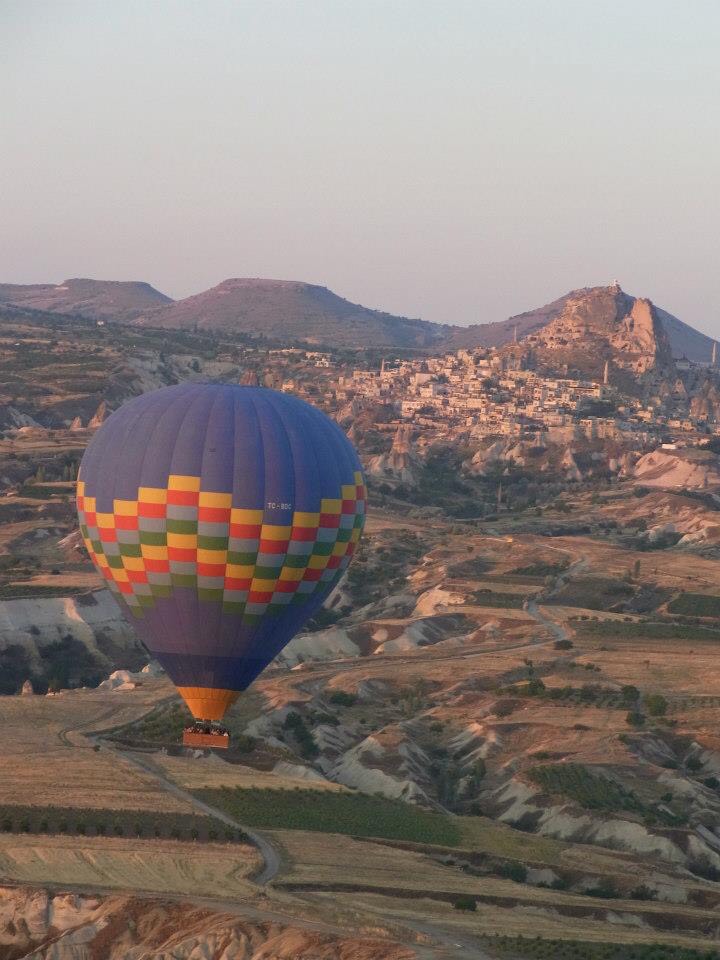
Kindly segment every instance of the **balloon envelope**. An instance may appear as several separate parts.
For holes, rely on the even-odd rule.
[[[322,412],[296,397],[260,387],[191,383],[154,391],[128,402],[107,420],[88,446],[80,467],[77,500],[81,533],[92,560],[122,606],[128,610],[138,634],[178,688],[197,719],[218,719],[321,605],[348,566],[364,525],[366,493],[358,456],[342,430]]]

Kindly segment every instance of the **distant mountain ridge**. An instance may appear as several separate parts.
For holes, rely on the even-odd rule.
[[[139,281],[103,281],[81,278],[67,279],[62,284],[36,284],[30,285],[0,284],[0,302],[13,306],[55,313],[122,322],[130,320],[140,313],[172,302],[170,298],[160,292],[147,283]]]
[[[395,316],[358,305],[338,296],[327,288],[298,281],[237,278],[226,280],[211,289],[144,314],[134,319],[133,324],[188,329],[233,331],[264,335],[271,338],[299,339],[311,343],[353,347],[364,346],[429,347],[443,337],[443,326],[425,321]]]
[[[629,317],[636,302],[642,302],[613,286],[576,289],[543,306],[497,322],[462,327],[402,317],[352,303],[322,286],[296,281],[255,278],[228,279],[205,291],[176,302],[146,283],[73,279],[57,285],[49,284],[28,285],[0,284],[0,302],[17,307],[160,328],[211,330],[263,335],[270,339],[354,348],[413,348],[437,351],[484,346],[500,347],[536,335],[562,318],[580,317],[592,302],[596,327],[603,309],[607,315],[602,318],[606,326],[617,320],[618,303]],[[652,315],[666,336],[672,356],[699,362],[710,362],[714,340],[651,303]],[[633,326],[631,322],[625,345],[632,346]]]

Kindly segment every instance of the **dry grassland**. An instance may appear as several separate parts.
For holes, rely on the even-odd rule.
[[[143,810],[158,812],[193,812],[190,806],[168,794],[152,778],[126,763],[115,753],[102,749],[96,752],[89,741],[78,731],[90,731],[129,722],[147,712],[158,699],[170,693],[167,683],[151,683],[135,691],[120,693],[108,691],[68,691],[57,697],[0,697],[0,726],[2,733],[0,772],[0,804]]]
[[[637,919],[638,909],[636,903],[614,904],[613,920],[568,916],[556,913],[552,902],[541,906],[534,903],[517,903],[510,907],[479,902],[475,913],[456,912],[450,904],[427,898],[408,900],[389,896],[361,893],[335,893],[329,894],[316,894],[317,899],[341,908],[372,912],[386,920],[392,920],[412,926],[421,920],[439,924],[459,935],[521,935],[532,938],[578,940],[605,943],[665,943],[705,950],[716,946],[717,941],[704,938],[699,935],[686,935],[663,931],[659,932],[643,925],[642,918]],[[714,929],[715,921],[711,914],[704,914],[708,929]],[[587,898],[582,898],[587,906]]]
[[[343,785],[321,780],[310,780],[264,771],[260,771],[241,765],[228,763],[213,754],[199,759],[156,754],[152,757],[154,763],[164,775],[182,787],[191,790],[222,788],[226,786],[231,788],[292,790],[298,789],[326,790],[336,792],[349,792]]]
[[[393,915],[398,900],[393,899],[393,891],[403,891],[421,896],[399,908],[408,917],[420,918],[427,915],[426,907],[432,903],[432,912],[440,916],[452,916],[452,896],[464,894],[479,897],[478,911],[464,928],[484,933],[520,933],[553,937],[588,939],[608,939],[600,932],[610,926],[617,931],[617,940],[658,941],[680,943],[697,942],[694,934],[667,934],[663,928],[668,912],[677,918],[677,927],[713,929],[716,921],[713,911],[670,904],[624,900],[604,900],[579,894],[551,890],[487,876],[478,877],[464,874],[460,869],[440,864],[418,853],[335,836],[320,837],[293,831],[275,831],[270,835],[284,851],[290,866],[277,883],[299,883],[326,889],[341,886],[333,895],[343,902],[348,884],[388,890],[381,898],[360,890],[350,893],[354,906],[375,904],[384,916]],[[422,892],[449,897],[447,908],[433,897],[422,899]],[[616,868],[630,869],[630,864],[618,860]],[[612,925],[602,918],[607,914],[613,918]]]
[[[578,658],[580,663],[587,658],[601,667],[603,676],[619,684],[632,684],[642,689],[668,694],[693,696],[698,694],[720,696],[720,649],[713,643],[698,641],[666,640],[615,640],[608,638],[602,645],[613,648],[609,650],[594,649],[585,656]]]
[[[80,838],[0,835],[0,881],[34,884],[74,885],[95,888],[112,888],[163,893],[198,894],[227,898],[250,895],[253,887],[245,878],[257,868],[259,861],[258,853],[251,846],[210,844],[191,844],[160,840],[136,840],[116,838]]]

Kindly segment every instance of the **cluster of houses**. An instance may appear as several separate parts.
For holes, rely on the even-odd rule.
[[[548,440],[562,442],[581,431],[590,439],[619,439],[631,435],[640,443],[659,433],[720,432],[720,426],[708,422],[707,415],[693,416],[689,398],[672,389],[663,396],[638,398],[626,395],[611,384],[608,363],[600,380],[587,380],[545,375],[537,370],[526,368],[517,355],[502,349],[478,348],[431,358],[383,362],[379,370],[356,369],[338,374],[333,397],[339,404],[362,400],[393,406],[398,421],[446,432],[463,431],[478,439],[488,436],[524,437],[543,433]]]

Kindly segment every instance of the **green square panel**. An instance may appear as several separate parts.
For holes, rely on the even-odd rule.
[[[245,608],[245,603],[239,602],[223,601],[223,612],[241,616],[244,612]]]
[[[228,551],[227,564],[246,565],[254,565],[257,559],[257,552],[240,552]]]
[[[138,543],[119,543],[118,545],[121,556],[139,558],[142,556],[141,545]]]
[[[317,541],[313,547],[313,555],[318,556],[327,556],[331,555],[334,546],[334,542],[323,542]]]
[[[151,546],[167,546],[167,532],[143,531],[139,531],[139,539],[141,544]]]
[[[172,588],[170,585],[162,584],[150,584],[152,596],[158,598],[169,598],[172,594]]]
[[[289,554],[285,556],[284,565],[289,568],[304,569],[307,565],[308,555],[299,555]]]
[[[227,550],[228,546],[228,537],[216,537],[199,534],[197,542],[198,549],[217,550]]]
[[[201,600],[209,602],[222,602],[224,593],[224,589],[222,587],[217,589],[207,588],[198,588],[198,595]]]
[[[184,520],[168,518],[166,524],[168,533],[187,534],[193,535],[197,533],[197,520]]]
[[[173,574],[171,576],[172,585],[178,587],[197,587],[197,576],[193,574]]]

